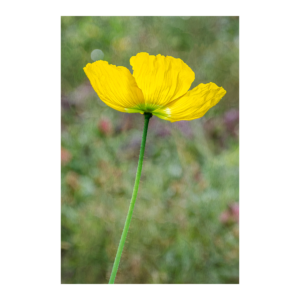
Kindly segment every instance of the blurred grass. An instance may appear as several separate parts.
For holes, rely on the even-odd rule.
[[[130,69],[129,58],[139,52],[144,51],[153,54],[169,55],[180,58],[194,70],[196,77],[193,87],[200,83],[214,82],[227,90],[226,96],[202,118],[194,121],[172,123],[153,117],[150,122],[141,182],[132,222],[115,283],[239,283],[239,247],[238,210],[233,209],[239,198],[238,165],[239,161],[238,130],[239,61],[238,56],[239,19],[235,17],[62,17],[61,64],[62,110],[62,206],[61,210],[62,264],[62,283],[107,283],[127,213],[135,177],[143,125],[143,116],[139,114],[124,114],[113,110],[101,102],[91,87],[82,69],[91,59],[91,52],[99,48],[104,54],[103,59],[115,65],[123,65]]]

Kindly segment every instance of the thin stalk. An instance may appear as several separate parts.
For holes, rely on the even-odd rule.
[[[125,243],[126,238],[129,228],[134,208],[135,203],[137,196],[139,185],[142,170],[142,166],[145,148],[147,134],[149,121],[153,114],[149,113],[144,113],[145,119],[143,133],[138,164],[135,182],[132,197],[129,208],[127,216],[122,234],[119,244],[114,263],[112,270],[111,276],[109,282],[109,284],[113,284],[117,273],[122,253]]]

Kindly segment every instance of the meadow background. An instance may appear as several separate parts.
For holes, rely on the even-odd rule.
[[[115,283],[239,283],[239,74],[239,17],[61,17],[61,275],[61,283],[107,283],[109,278],[130,202],[137,166],[144,119],[141,114],[127,114],[116,111],[102,103],[92,88],[82,69],[86,64],[101,59],[118,66],[124,66],[132,70],[128,60],[139,52],[167,55],[182,59],[195,73],[196,77],[191,89],[200,83],[214,82],[228,91],[223,99],[201,119],[171,123],[154,117],[150,121],[140,187],[129,232]]]

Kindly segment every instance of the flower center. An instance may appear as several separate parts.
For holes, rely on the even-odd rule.
[[[131,113],[142,113],[140,114],[148,113],[152,113],[153,115],[157,115],[167,117],[171,116],[170,115],[170,109],[162,107],[162,106],[154,104],[140,104],[136,106],[131,108],[125,108],[126,112]]]

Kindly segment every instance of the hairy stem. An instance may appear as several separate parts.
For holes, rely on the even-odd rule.
[[[144,113],[145,119],[143,133],[138,164],[135,182],[132,196],[127,216],[122,234],[117,252],[114,263],[111,275],[109,282],[109,284],[113,284],[117,273],[122,253],[129,228],[134,208],[135,203],[137,196],[139,185],[142,169],[143,160],[145,148],[147,134],[149,121],[153,114],[149,113]]]

